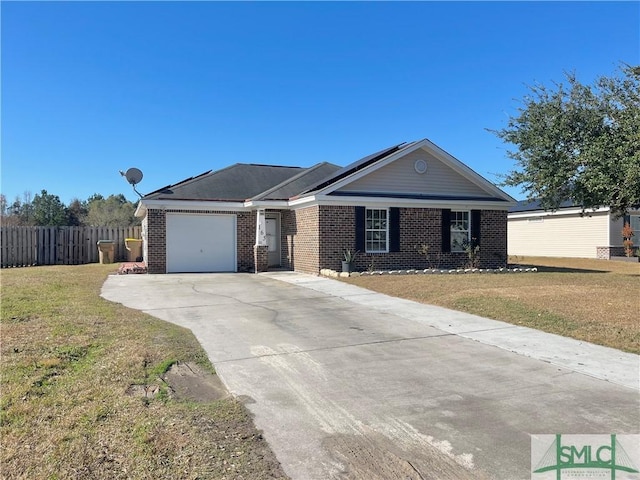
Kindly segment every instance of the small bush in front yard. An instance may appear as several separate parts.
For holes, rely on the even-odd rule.
[[[633,246],[633,242],[632,237],[634,236],[634,232],[629,223],[627,221],[622,229],[623,245],[626,257],[630,257],[633,256],[634,249]]]
[[[466,268],[474,269],[479,267],[480,259],[480,247],[477,243],[477,238],[473,238],[469,241],[463,241],[463,251],[467,254],[468,260]]]

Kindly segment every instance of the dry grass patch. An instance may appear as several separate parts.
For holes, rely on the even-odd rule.
[[[638,319],[638,295],[640,291],[640,264],[584,259],[562,259],[515,257],[518,264],[539,267],[538,273],[457,275],[367,276],[345,279],[350,283],[390,295],[467,312],[511,323],[530,327],[635,353],[640,353],[640,323]]]
[[[233,399],[201,402],[176,400],[169,397],[160,376],[175,362],[192,362],[213,371],[206,355],[190,331],[102,299],[98,294],[106,276],[114,270],[114,265],[85,265],[2,270],[2,313],[0,433],[3,437],[0,458],[0,477],[8,479],[111,479],[124,478],[239,479],[286,478],[280,466],[252,422],[244,406]],[[153,398],[126,395],[131,385],[149,385],[158,384],[160,394]]]

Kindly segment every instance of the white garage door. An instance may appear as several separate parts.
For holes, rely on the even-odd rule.
[[[189,214],[167,214],[166,222],[167,273],[186,272],[233,272],[237,271],[236,250],[236,215]]]

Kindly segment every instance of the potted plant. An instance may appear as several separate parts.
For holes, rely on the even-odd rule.
[[[342,272],[350,273],[353,269],[354,264],[358,251],[353,251],[349,249],[345,249],[343,256],[342,267]]]

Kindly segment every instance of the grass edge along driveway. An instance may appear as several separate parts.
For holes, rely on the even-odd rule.
[[[392,296],[444,307],[605,346],[640,355],[640,264],[601,260],[533,257],[515,257],[510,260],[523,266],[536,266],[539,271],[534,273],[434,275],[382,275],[341,278],[342,281]]]
[[[193,362],[212,372],[207,356],[190,331],[98,297],[105,277],[114,271],[114,265],[94,265],[20,268],[2,271],[1,324],[1,367],[0,432],[2,439],[0,458],[0,477],[7,479],[55,479],[180,478],[185,479],[286,478],[279,464],[242,404],[232,398],[203,402],[179,400],[170,397],[158,378],[175,362]],[[161,392],[154,398],[126,394],[132,387],[158,384]]]

